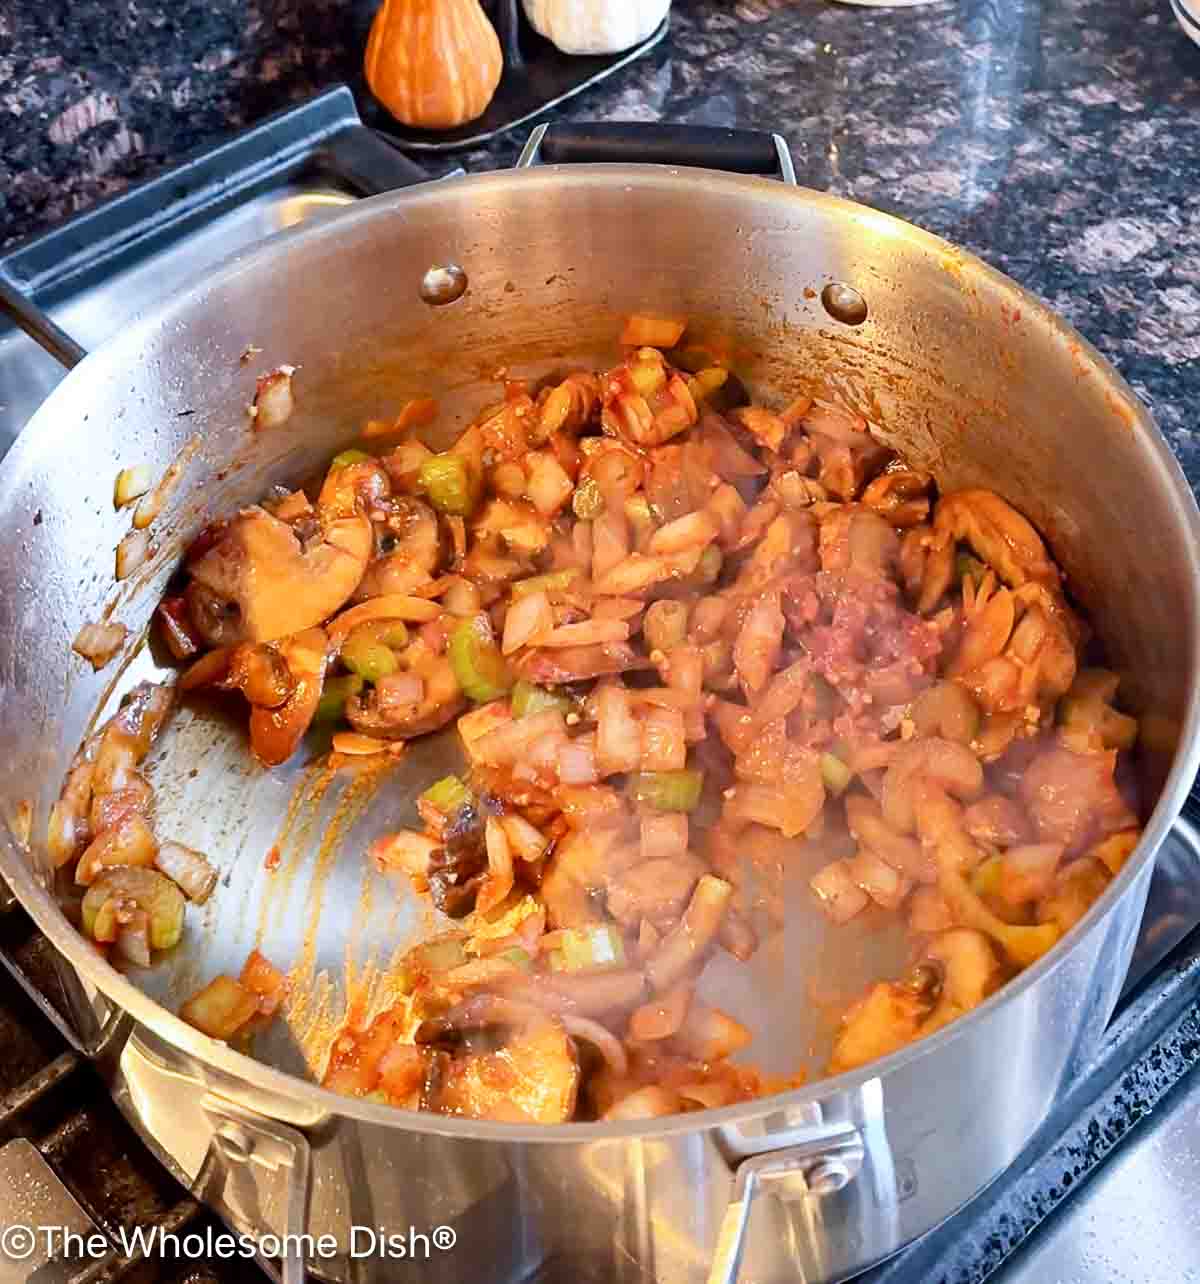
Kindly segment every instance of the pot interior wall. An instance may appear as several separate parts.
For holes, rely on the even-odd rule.
[[[35,804],[31,861],[39,863],[46,817],[71,754],[97,708],[158,667],[148,647],[96,676],[68,650],[78,627],[108,610],[139,634],[186,542],[212,517],[257,499],[271,482],[297,483],[355,438],[365,419],[391,417],[409,396],[438,396],[443,432],[495,396],[495,373],[534,374],[612,359],[621,316],[638,309],[691,317],[694,337],[722,342],[745,383],[766,399],[822,390],[861,410],[913,464],[933,470],[944,488],[986,484],[1016,504],[1043,530],[1149,727],[1144,804],[1152,806],[1190,696],[1197,572],[1185,505],[1133,399],[1084,345],[1001,279],[943,243],[871,211],[765,182],[689,172],[587,168],[482,177],[376,199],[254,251],[131,329],[69,376],[31,423],[0,473],[0,516],[13,536],[0,552],[0,703],[6,740],[0,794],[10,819],[26,798]],[[191,912],[184,944],[138,982],[171,1008],[218,971],[236,972],[252,946],[293,970],[301,1000],[255,1051],[287,1069],[319,1061],[350,988],[366,983],[382,1001],[393,955],[433,923],[406,887],[370,870],[363,854],[371,836],[408,818],[416,785],[455,756],[452,739],[422,744],[389,773],[330,776],[299,763],[268,774],[248,761],[240,725],[186,711],[154,760],[161,832],[207,851],[223,870],[222,885],[203,912]],[[788,934],[767,944],[751,969],[715,964],[711,986],[763,1033],[753,1058],[773,1071],[820,1065],[828,1047],[827,1005],[901,963],[904,946],[896,929],[828,929],[804,889],[820,853],[795,874]],[[193,435],[202,443],[173,504],[155,528],[156,555],[135,579],[113,585],[113,551],[129,524],[110,501],[117,468],[143,462],[158,474]],[[256,434],[246,413],[257,373],[294,363],[297,410],[285,427]],[[464,267],[471,287],[457,304],[431,309],[417,295],[426,269],[452,261]],[[830,319],[818,296],[831,279],[855,285],[868,302],[869,319],[855,329]],[[808,1003],[777,985],[781,973],[809,981]]]

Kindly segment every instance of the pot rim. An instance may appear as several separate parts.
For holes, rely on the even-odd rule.
[[[24,908],[71,966],[134,1019],[180,1051],[253,1091],[256,1110],[268,1113],[263,1095],[321,1109],[320,1118],[345,1117],[364,1123],[450,1137],[508,1143],[573,1144],[692,1133],[746,1121],[856,1090],[939,1051],[1059,968],[1083,939],[1095,931],[1149,863],[1178,815],[1200,764],[1200,681],[1193,677],[1178,743],[1166,781],[1133,855],[1088,912],[1050,951],[965,1016],[935,1034],[855,1070],[736,1105],[645,1121],[527,1125],[453,1119],[343,1096],[257,1060],[201,1033],[141,990],[90,948],[37,880],[8,825],[0,834],[0,869]],[[21,455],[32,454],[38,425],[53,416],[60,389],[85,379],[115,349],[139,350],[150,333],[164,329],[235,275],[277,264],[279,258],[411,209],[413,203],[434,204],[463,189],[510,191],[530,200],[569,179],[574,186],[661,188],[677,196],[680,186],[738,194],[757,203],[800,202],[870,227],[875,236],[908,242],[936,255],[964,285],[980,290],[1046,331],[1048,340],[1071,346],[1077,368],[1096,375],[1112,395],[1114,407],[1154,463],[1186,529],[1193,579],[1200,585],[1200,511],[1184,474],[1145,405],[1107,359],[1035,295],[966,250],[907,221],[838,196],[755,177],[666,165],[604,165],[540,166],[434,181],[359,201],[329,219],[284,230],[231,257],[164,304],[147,309],[71,371],[37,410],[0,469],[1,477]],[[1194,605],[1186,624],[1200,638],[1200,610]],[[235,1089],[223,1083],[207,1085],[229,1096]]]

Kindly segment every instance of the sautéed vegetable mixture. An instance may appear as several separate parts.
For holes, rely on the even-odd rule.
[[[445,918],[445,930],[407,955],[404,1002],[336,1040],[324,1080],[333,1089],[445,1114],[510,1121],[645,1118],[727,1104],[786,1086],[730,1059],[752,1044],[750,1028],[697,998],[697,979],[714,950],[748,960],[781,912],[746,868],[804,869],[815,901],[839,925],[863,914],[901,915],[911,934],[911,969],[874,985],[840,1018],[830,1071],[853,1069],[947,1025],[1052,947],[1102,892],[1138,841],[1138,820],[1116,780],[1138,725],[1115,708],[1116,675],[1081,664],[1088,633],[1037,530],[998,495],[981,489],[936,495],[931,479],[880,446],[860,416],[807,395],[778,410],[749,402],[735,375],[683,341],[683,324],[636,316],[625,325],[621,362],[535,387],[517,380],[441,454],[421,441],[436,404],[410,402],[397,424],[368,424],[363,447],[336,455],[319,486],[277,492],[205,530],[188,553],[179,589],[158,608],[160,633],[184,667],[176,689],[239,691],[249,707],[249,749],[268,768],[291,757],[314,720],[334,725],[333,750],[344,759],[402,753],[406,740],[445,730],[461,739],[464,771],[429,782],[417,805],[422,827],[378,836],[368,858],[405,875]],[[142,685],[80,751],[50,822],[50,851],[83,888],[82,929],[102,949],[138,966],[179,940],[186,903],[210,896],[217,874],[203,855],[155,836],[151,787],[138,769],[175,698],[171,688]],[[282,974],[255,953],[240,978],[219,977],[183,1007],[186,1020],[223,1039],[272,1014],[285,995]]]

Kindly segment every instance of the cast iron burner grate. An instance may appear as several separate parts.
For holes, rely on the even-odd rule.
[[[136,1230],[220,1235],[224,1228],[166,1172],[114,1106],[105,1084],[86,1059],[74,1051],[26,990],[0,971],[0,1217],[0,1228],[18,1225],[65,1225],[79,1234],[103,1233],[112,1247],[107,1252],[48,1267],[40,1250],[25,1263],[7,1262],[0,1251],[0,1281],[53,1281],[57,1284],[152,1284],[230,1284],[248,1279],[246,1261],[166,1260],[122,1256],[120,1236]],[[11,909],[0,921],[0,952],[10,965],[18,958],[29,982],[49,1001],[59,991],[50,947],[21,909]]]

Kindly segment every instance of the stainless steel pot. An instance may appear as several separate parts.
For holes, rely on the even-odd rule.
[[[12,827],[0,852],[0,872],[65,958],[83,993],[76,1018],[112,1078],[117,1099],[172,1168],[243,1228],[333,1235],[337,1252],[307,1256],[343,1280],[521,1278],[536,1266],[573,1281],[734,1279],[744,1247],[744,1279],[832,1281],[856,1272],[934,1226],[1011,1161],[1103,1029],[1124,976],[1157,847],[1180,809],[1197,767],[1200,513],[1146,410],[1109,364],[1049,310],[1009,280],[942,240],[876,211],[780,182],[718,172],[629,163],[535,168],[432,184],[366,201],[326,222],[272,238],[143,318],[76,368],[34,417],[0,471],[0,702],[6,731],[0,795]],[[950,1029],[867,1068],[752,1104],[646,1124],[590,1124],[541,1129],[416,1115],[328,1094],[300,1076],[305,1031],[283,1026],[252,1060],[182,1024],[169,1009],[216,970],[235,970],[253,943],[326,975],[336,1003],[347,941],[356,967],[419,926],[414,910],[396,922],[393,890],[363,882],[360,839],[410,805],[403,779],[378,792],[367,820],[353,821],[367,794],[305,799],[294,812],[285,880],[261,869],[297,779],[249,770],[237,738],[185,719],[155,772],[161,810],[178,836],[214,854],[228,875],[208,915],[164,966],[133,981],[109,968],[69,926],[47,884],[40,839],[69,757],[98,710],[154,665],[143,647],[120,670],[93,675],[68,650],[78,627],[108,609],[140,634],[183,545],[209,518],[257,498],[270,481],[301,477],[407,396],[431,394],[464,411],[486,399],[483,378],[502,365],[536,371],[610,351],[618,317],[643,308],[690,316],[694,332],[726,335],[747,383],[769,394],[822,386],[863,409],[891,443],[948,487],[987,485],[1009,498],[1045,532],[1143,719],[1146,832],[1137,852],[1091,912],[1050,955]],[[863,980],[897,961],[897,939],[829,932],[801,896],[782,952],[757,963],[758,1059],[795,1050],[820,1032],[802,977]],[[193,436],[202,445],[162,526],[157,554],[137,578],[114,587],[111,553],[128,524],[110,505],[113,474],[136,461],[160,473]],[[297,411],[285,429],[254,435],[245,412],[257,370],[297,364]],[[401,1233],[451,1227],[457,1244],[409,1267],[351,1226]],[[466,272],[469,290],[450,307],[422,301],[426,269],[454,262]],[[343,858],[301,839],[337,810]],[[852,286],[868,305],[862,324],[839,306],[829,284]],[[26,799],[34,804],[33,843],[24,847],[16,820]],[[304,1252],[286,1251],[286,1273],[296,1279]]]

